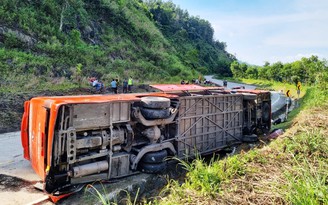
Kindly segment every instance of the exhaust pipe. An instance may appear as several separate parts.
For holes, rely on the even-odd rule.
[[[79,177],[80,177],[92,174],[99,173],[103,171],[108,170],[109,166],[107,161],[98,161],[100,162],[96,162],[87,164],[74,167],[73,166],[73,170],[68,173],[68,175],[74,178]]]

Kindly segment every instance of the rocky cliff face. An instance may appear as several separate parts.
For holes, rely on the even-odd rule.
[[[32,36],[27,34],[23,31],[18,29],[11,28],[4,26],[0,25],[0,42],[4,42],[6,40],[4,39],[12,38],[16,39],[23,44],[29,48],[33,47],[37,42],[37,39]]]

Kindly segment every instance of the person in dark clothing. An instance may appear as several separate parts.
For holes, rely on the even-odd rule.
[[[223,82],[223,86],[226,87],[227,87],[228,82],[225,80]]]
[[[123,85],[123,93],[127,93],[128,89],[128,81],[125,79],[124,78]]]

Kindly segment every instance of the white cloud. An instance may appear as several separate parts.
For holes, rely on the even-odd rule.
[[[214,21],[210,20],[215,31],[216,38],[227,43],[227,50],[232,53],[236,53],[238,58],[247,62],[262,65],[265,61],[274,62],[280,61],[285,62],[290,62],[298,60],[302,57],[309,57],[314,54],[327,58],[328,56],[328,17],[326,8],[317,4],[316,11],[313,1],[308,10],[303,10],[303,7],[296,7],[298,12],[281,15],[253,16],[219,16]],[[299,50],[306,51],[307,54],[299,54]],[[303,0],[308,4],[310,4],[308,0]],[[319,51],[326,48],[326,52]],[[287,49],[289,52],[281,52]]]
[[[258,30],[272,28],[283,25],[293,25],[297,24],[299,28],[307,27],[307,24],[315,24],[318,31],[324,31],[328,30],[328,15],[326,15],[326,11],[318,11],[314,13],[305,12],[281,15],[261,16],[245,16],[241,15],[237,16],[217,16],[214,18],[218,20],[210,20],[210,21],[218,34],[223,33],[237,33],[240,35],[246,35],[255,31],[253,30]],[[279,32],[279,30],[276,31]]]
[[[314,30],[308,29],[309,30],[301,29],[296,29],[293,31],[281,31],[283,32],[268,37],[263,39],[265,45],[270,46],[289,47],[300,48],[304,47],[313,48],[317,47],[319,48],[323,48],[328,47],[327,35],[328,31],[327,29],[327,32],[318,32]]]
[[[305,11],[317,11],[318,9],[325,10],[328,8],[328,1],[326,0],[294,0],[294,8],[298,10]]]

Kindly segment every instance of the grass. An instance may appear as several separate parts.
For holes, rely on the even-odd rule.
[[[79,87],[77,83],[71,80],[69,80],[63,77],[59,78],[39,78],[35,76],[31,75],[24,76],[20,75],[21,76],[17,76],[10,78],[6,79],[6,86],[1,86],[0,89],[0,93],[15,93],[15,94],[28,92],[29,93],[45,91],[67,91],[78,88]],[[86,79],[84,79],[83,84],[86,88],[88,83]]]
[[[186,181],[186,183],[182,185],[182,188],[191,189],[197,190],[201,195],[215,196],[216,193],[220,192],[220,184],[227,181],[236,176],[241,176],[245,174],[246,167],[245,166],[245,162],[240,160],[237,155],[229,158],[221,161],[213,157],[209,164],[203,161],[200,157],[195,160],[191,163],[182,162],[182,164],[188,172],[187,176],[190,180]]]
[[[290,154],[290,166],[286,166],[285,177],[287,180],[286,186],[283,190],[287,199],[292,204],[328,204],[328,156],[327,149],[328,151],[328,142],[327,138],[328,134],[328,114],[327,110],[321,110],[314,108],[318,110],[311,109],[307,110],[300,114],[303,118],[296,124],[299,124],[288,131],[285,141],[284,149]]]
[[[136,205],[140,189],[139,187],[134,198],[131,197],[130,193],[126,190],[121,190],[118,192],[116,193],[119,195],[121,191],[125,193],[127,197],[119,201],[118,203],[114,201],[113,203],[113,199],[109,196],[111,196],[111,194],[109,194],[105,186],[101,183],[100,182],[100,188],[98,188],[99,186],[96,186],[92,184],[88,184],[85,190],[85,198],[89,199],[88,200],[87,204],[94,204],[111,205],[123,204],[130,205]],[[87,195],[88,193],[91,197],[92,198],[88,198]]]
[[[318,160],[318,166],[314,167],[311,166],[312,163],[305,159],[299,163],[298,160],[294,159],[294,162],[296,165],[293,170],[286,173],[286,177],[289,182],[285,189],[287,199],[293,204],[309,204],[313,205],[328,204],[328,202],[327,177],[325,174],[328,167],[326,162],[321,161],[323,160]]]
[[[106,205],[108,205],[113,204],[108,197],[108,194],[105,187],[101,184],[102,189],[100,190],[97,188],[92,184],[88,184],[85,190],[85,194],[86,192],[90,194],[91,194],[92,197],[98,200],[101,204]]]

